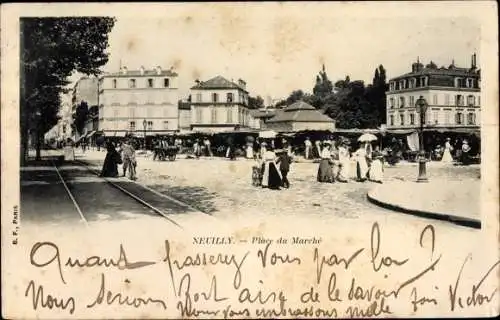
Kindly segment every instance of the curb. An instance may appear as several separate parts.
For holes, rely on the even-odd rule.
[[[417,216],[429,219],[432,219],[450,222],[459,225],[476,229],[481,229],[481,221],[476,219],[468,218],[459,216],[440,213],[407,208],[391,203],[381,201],[370,195],[371,191],[370,190],[367,194],[368,201],[383,208],[387,209]]]

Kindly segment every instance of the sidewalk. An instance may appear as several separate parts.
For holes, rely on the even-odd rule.
[[[375,187],[368,192],[367,196],[369,201],[385,208],[419,216],[429,218],[449,221],[461,225],[477,228],[481,228],[480,211],[480,181],[452,181],[440,179],[435,179],[425,183],[419,183],[411,181],[391,181]]]

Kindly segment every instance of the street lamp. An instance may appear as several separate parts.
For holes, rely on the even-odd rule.
[[[146,149],[146,130],[147,122],[145,118],[143,121],[144,137],[144,149]]]
[[[427,110],[428,105],[425,99],[421,96],[416,100],[416,105],[420,113],[420,131],[419,138],[420,142],[419,159],[419,175],[416,182],[428,182],[428,179],[426,175],[426,162],[424,146],[423,132],[425,119],[425,115]]]

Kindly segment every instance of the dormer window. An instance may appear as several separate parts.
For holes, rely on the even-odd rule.
[[[117,81],[118,80],[114,79],[112,81],[112,86],[115,90],[117,87]]]
[[[148,88],[153,88],[153,79],[147,79],[147,84]]]
[[[164,80],[164,86],[165,88],[169,87],[169,80],[170,79],[166,78]]]
[[[129,82],[129,88],[136,88],[136,80],[134,79],[130,79]]]

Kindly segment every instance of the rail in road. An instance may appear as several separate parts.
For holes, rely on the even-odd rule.
[[[84,162],[76,160],[62,165],[52,161],[57,174],[82,221],[87,224],[91,221],[106,219],[116,219],[136,217],[144,214],[161,216],[179,228],[184,228],[173,217],[177,214],[187,213],[208,215],[193,207],[179,200],[133,182],[117,178],[109,178],[99,177],[99,173]]]

